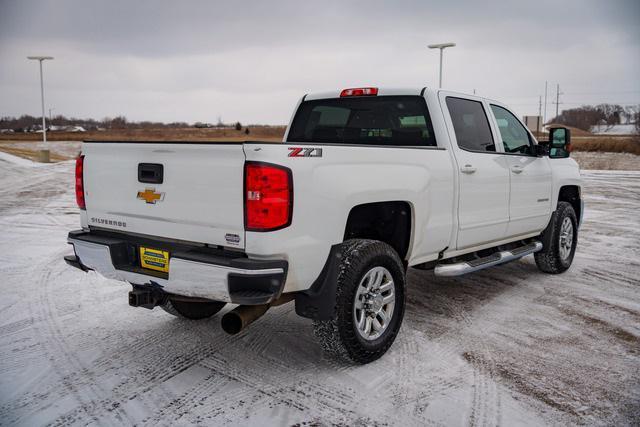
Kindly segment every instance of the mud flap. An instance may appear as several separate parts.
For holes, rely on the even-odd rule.
[[[543,250],[547,248],[552,244],[553,234],[553,225],[555,222],[557,215],[557,211],[554,211],[551,216],[548,224],[544,231],[540,235],[540,240],[543,246]]]
[[[326,262],[319,276],[307,291],[297,292],[295,298],[295,307],[296,313],[300,316],[316,320],[329,320],[335,317],[336,293],[336,289],[339,269],[342,259],[342,244],[337,244],[332,246]]]

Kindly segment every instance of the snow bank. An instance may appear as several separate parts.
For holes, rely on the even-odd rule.
[[[600,125],[594,126],[590,129],[591,133],[601,135],[633,135],[638,133],[637,129],[635,124],[620,124],[612,126]]]
[[[0,151],[0,160],[1,160],[17,165],[27,167],[37,167],[41,165],[41,164],[32,161],[21,157],[12,155],[8,153]]]

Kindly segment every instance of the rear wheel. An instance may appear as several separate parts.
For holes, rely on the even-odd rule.
[[[547,273],[556,274],[564,272],[571,266],[577,245],[578,232],[577,225],[577,218],[574,210],[571,204],[566,202],[559,202],[556,211],[547,227],[541,236],[545,246],[542,251],[535,253],[535,260],[537,265],[540,270]]]
[[[214,315],[218,312],[225,306],[225,302],[208,301],[204,302],[200,301],[187,301],[168,298],[166,302],[160,306],[166,312],[175,316],[194,320],[198,320],[208,318]]]
[[[334,357],[363,364],[371,362],[382,356],[393,343],[402,323],[405,305],[405,277],[403,264],[395,250],[386,243],[372,240],[353,240],[345,242],[336,291],[335,312],[333,319],[324,321],[314,321],[314,331],[325,351]]]

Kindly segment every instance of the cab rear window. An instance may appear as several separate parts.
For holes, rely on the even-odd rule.
[[[348,97],[305,101],[300,105],[292,123],[288,136],[287,142],[341,143],[348,144],[406,146],[436,146],[433,129],[424,98],[419,96],[369,96],[367,97]]]

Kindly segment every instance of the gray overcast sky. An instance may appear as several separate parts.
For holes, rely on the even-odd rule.
[[[133,120],[174,120],[215,122],[220,115],[227,122],[286,124],[297,99],[306,92],[366,85],[401,87],[438,86],[438,51],[426,49],[428,43],[452,41],[459,45],[445,51],[444,88],[490,96],[511,105],[520,114],[537,114],[538,96],[543,94],[545,80],[549,81],[551,99],[557,81],[563,92],[561,109],[588,103],[640,104],[640,0],[430,1],[207,1],[69,1],[0,0],[0,115],[40,114],[37,64],[24,58],[28,55],[54,55],[56,60],[45,63],[46,103],[57,114],[98,118],[123,114]],[[556,111],[550,101],[547,110]]]

